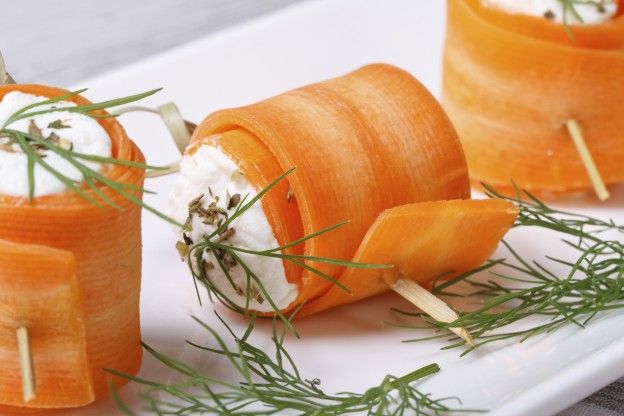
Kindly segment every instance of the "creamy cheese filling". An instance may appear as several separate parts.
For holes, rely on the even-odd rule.
[[[104,128],[94,119],[86,115],[64,111],[35,115],[31,118],[19,120],[5,127],[27,133],[33,126],[40,131],[42,137],[66,148],[81,153],[106,157],[111,157],[111,140]],[[8,137],[0,137],[0,194],[12,196],[28,196],[28,159],[19,146]],[[0,126],[4,126],[8,118],[19,110],[29,105],[47,100],[49,98],[14,91],[5,95],[0,104]],[[34,170],[35,197],[61,193],[66,190],[66,186],[50,172],[36,163]],[[79,182],[83,179],[81,173],[64,158],[53,152],[38,148],[37,152],[44,158],[45,162],[69,179]],[[31,111],[45,110],[52,107],[61,108],[75,106],[73,102],[62,101],[54,104],[37,107]],[[101,170],[101,164],[91,162],[81,161],[85,165],[96,171]]]
[[[560,23],[564,23],[564,3],[560,0],[483,0],[483,3],[487,6],[501,9],[508,13],[542,17],[547,18],[555,22]],[[567,14],[566,23],[573,25],[587,25],[603,23],[613,18],[617,11],[617,5],[615,1],[611,0],[600,0],[598,1],[576,2],[572,5],[582,19],[581,23],[568,9]]]
[[[229,201],[238,194],[242,199],[248,194],[247,201],[258,193],[240,172],[236,164],[218,148],[205,145],[197,149],[195,153],[182,157],[180,172],[169,199],[169,207],[170,215],[183,224],[189,217],[189,203],[203,194],[199,203],[206,210],[211,203],[233,214],[235,208],[228,209]],[[253,250],[262,250],[277,247],[278,243],[259,201],[234,221],[230,226],[235,232],[227,237],[226,244]],[[287,281],[283,265],[280,259],[243,253],[238,253],[242,260],[259,278],[263,286],[278,308],[283,309],[296,299],[298,292],[297,286]],[[219,266],[212,252],[202,254],[204,261],[211,266],[207,273],[209,280],[225,295],[241,307],[246,307],[247,280],[245,270],[239,265],[233,265],[228,271],[235,285],[233,287]],[[204,235],[210,235],[218,226],[200,215],[192,215],[189,222],[190,230],[179,236],[181,242],[192,244],[199,242]],[[249,307],[254,310],[265,312],[273,311],[272,307],[252,283]]]

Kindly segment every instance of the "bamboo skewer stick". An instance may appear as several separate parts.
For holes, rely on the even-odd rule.
[[[185,120],[175,103],[171,102],[159,106],[155,109],[143,106],[131,106],[123,108],[114,112],[115,116],[130,112],[148,112],[160,115],[181,154],[183,154],[186,147],[190,141],[191,135],[197,126],[193,123]],[[179,169],[180,160],[168,165],[166,169],[147,172],[145,177],[150,178],[163,176],[177,172]]]
[[[595,192],[598,198],[603,201],[609,198],[610,194],[605,185],[584,139],[581,128],[577,121],[573,119],[568,119],[565,124],[568,132],[577,150],[591,181]]]
[[[0,85],[5,84],[15,84],[14,80],[11,76],[6,70],[4,60],[0,52]]]
[[[35,378],[33,361],[28,330],[26,327],[18,327],[16,331],[17,343],[22,382],[23,399],[26,404],[35,398],[36,382]]]
[[[197,126],[194,123],[188,122],[184,119],[180,111],[175,103],[171,102],[158,106],[158,111],[162,119],[172,136],[180,153],[184,153],[185,148],[190,143],[191,135]]]
[[[8,74],[5,67],[4,60],[1,53],[0,54],[0,85],[7,83],[9,75]]]
[[[178,172],[180,168],[180,161],[177,161],[167,166],[166,165],[166,169],[158,170],[154,170],[147,172],[146,171],[145,177],[148,178],[152,178],[169,175],[170,174]]]
[[[454,321],[459,318],[455,311],[449,307],[446,303],[415,282],[405,278],[399,278],[396,282],[390,285],[393,290],[436,320],[442,322],[449,323]],[[471,335],[466,329],[457,327],[448,328],[465,341],[469,346],[474,346],[474,341]]]

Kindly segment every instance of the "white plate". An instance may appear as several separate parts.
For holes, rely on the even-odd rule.
[[[369,62],[382,61],[398,65],[412,72],[436,95],[439,91],[441,50],[444,26],[444,1],[395,0],[391,2],[353,0],[327,1],[305,3],[167,52],[126,68],[80,84],[90,88],[89,99],[110,98],[161,86],[166,89],[148,102],[153,105],[174,99],[188,119],[198,121],[213,110],[248,103],[303,84],[342,74]],[[624,313],[614,313],[595,321],[588,329],[566,328],[550,336],[537,338],[523,344],[485,348],[460,359],[458,350],[441,352],[442,342],[407,344],[400,342],[416,333],[386,327],[380,322],[389,316],[390,306],[409,308],[407,304],[395,295],[389,294],[303,320],[297,324],[302,338],[287,343],[306,378],[321,377],[325,391],[362,391],[377,384],[387,374],[401,375],[430,362],[439,362],[443,371],[421,383],[421,390],[431,392],[435,397],[459,396],[467,408],[490,409],[490,415],[546,415],[556,413],[624,374]],[[210,305],[198,308],[190,276],[173,248],[175,238],[170,227],[150,214],[145,214],[142,307],[143,339],[162,352],[181,354],[185,339],[201,337],[188,314],[194,313],[210,323],[216,323]],[[177,153],[157,119],[148,115],[132,115],[122,119],[128,131],[144,150],[151,163],[166,163],[177,159]],[[615,189],[612,201],[599,206],[593,201],[578,200],[578,208],[623,223],[624,188]],[[513,239],[524,251],[537,257],[557,250],[539,231],[514,233]],[[149,203],[164,209],[172,181],[170,177],[150,180],[146,186],[160,194],[146,198]],[[99,415],[113,413],[116,407],[106,400],[85,408],[61,413],[71,415]],[[168,375],[147,355],[140,375],[165,380]],[[133,406],[138,406],[136,385],[123,389],[123,397]],[[240,318],[228,312],[223,312],[237,329],[245,326]],[[259,335],[258,342],[269,346],[268,338]],[[208,367],[209,371],[227,371],[227,367]],[[268,327],[261,325],[257,335],[266,334]]]

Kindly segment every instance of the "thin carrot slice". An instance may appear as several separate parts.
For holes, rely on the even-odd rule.
[[[102,369],[112,368],[127,374],[136,374],[141,366],[142,349],[140,343],[139,301],[141,262],[141,208],[107,187],[100,190],[122,209],[98,208],[71,191],[36,198],[31,202],[26,198],[0,194],[0,239],[27,245],[36,245],[71,253],[75,257],[76,275],[81,296],[72,300],[80,303],[72,306],[84,310],[87,357],[91,378],[89,382],[95,398],[108,397],[108,374]],[[98,121],[111,138],[112,157],[137,162],[145,162],[144,157],[135,144],[129,139],[122,126],[114,118],[99,118]],[[143,169],[110,164],[101,171],[106,177],[136,188],[142,187],[145,173]],[[42,96],[55,97],[67,94],[66,90],[40,85],[1,85],[0,99],[9,92],[16,91]],[[83,396],[78,391],[72,404],[68,397],[73,391],[64,390],[65,385],[57,385],[59,395],[66,395],[68,407],[84,404]],[[79,104],[89,104],[87,100],[79,95],[69,99]],[[113,378],[114,383],[119,386],[127,382],[121,378]],[[138,198],[142,197],[139,190],[131,192]],[[20,378],[14,378],[15,386],[20,387]],[[0,300],[0,307],[13,299]],[[33,271],[26,261],[23,269]],[[0,348],[4,347],[5,339],[1,339]],[[59,311],[68,306],[59,304]],[[94,196],[92,190],[84,190]],[[0,398],[0,405],[6,403]]]
[[[575,119],[582,125],[587,145],[603,180],[608,185],[624,181],[624,142],[622,138],[624,119],[614,112],[624,99],[624,17],[620,16],[602,24],[573,26],[573,42],[563,26],[539,17],[510,14],[495,8],[485,6],[481,0],[449,0],[448,5],[448,22],[445,48],[442,103],[457,129],[465,151],[471,177],[475,182],[484,181],[494,186],[511,188],[512,181],[521,187],[543,195],[572,193],[592,189],[592,184],[581,159],[565,127],[566,120]]]
[[[20,407],[33,408],[59,408],[86,405],[95,399],[87,354],[87,341],[85,331],[85,320],[78,283],[76,258],[71,252],[38,245],[20,244],[0,239],[0,368],[0,404],[17,407],[11,411],[18,411]],[[23,403],[16,336],[16,327],[26,327],[29,333],[34,364],[36,388],[34,400]]]
[[[425,286],[439,276],[450,278],[481,265],[491,255],[516,218],[517,210],[514,204],[501,200],[485,200],[460,200],[425,202],[405,205],[386,210],[381,213],[364,238],[354,258],[355,262],[393,264],[394,269],[347,269],[339,281],[351,290],[349,294],[337,287],[331,288],[326,294],[304,306],[299,315],[304,316],[391,290],[389,285],[401,277],[410,279]]]
[[[383,210],[407,203],[432,200],[469,198],[470,192],[464,156],[456,133],[441,107],[429,92],[409,73],[389,65],[377,64],[364,67],[347,75],[294,90],[245,107],[219,111],[207,117],[196,129],[192,139],[193,143],[204,142],[208,136],[221,135],[222,147],[239,165],[255,169],[259,166],[253,160],[260,159],[264,170],[270,161],[270,171],[281,173],[291,168],[297,168],[287,179],[295,200],[304,236],[348,220],[347,225],[304,243],[305,255],[347,260],[352,258],[368,229]],[[307,270],[302,273],[298,299],[294,304],[320,296],[333,285]],[[308,261],[309,265],[334,278],[340,277],[344,268],[339,265]],[[260,174],[253,174],[248,178],[258,190],[267,184]],[[236,131],[244,131],[248,139],[229,139],[224,138]],[[263,206],[266,214],[271,211],[266,202]],[[289,282],[298,280],[289,276]]]

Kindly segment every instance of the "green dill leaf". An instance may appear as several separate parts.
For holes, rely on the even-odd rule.
[[[28,191],[28,195],[29,201],[33,202],[35,190],[35,180],[34,175],[35,163],[34,159],[30,158],[29,157],[27,164]]]
[[[605,10],[604,5],[604,1],[598,0],[557,0],[561,3],[563,26],[565,31],[571,42],[575,42],[576,38],[572,29],[569,19],[569,15],[576,21],[580,23],[584,23],[584,21],[577,9],[577,6],[582,5],[595,7],[599,12],[603,13]],[[555,15],[551,10],[550,13],[545,15],[546,18],[552,19]]]
[[[214,328],[195,316],[191,317],[210,335],[210,346],[201,345],[187,340],[189,346],[197,349],[197,353],[214,354],[228,362],[238,378],[237,382],[225,381],[207,373],[202,373],[180,360],[165,355],[144,344],[147,352],[178,375],[180,381],[164,383],[124,374],[118,371],[106,369],[111,374],[137,383],[145,387],[141,396],[148,405],[144,408],[153,414],[193,415],[197,414],[228,415],[272,415],[287,411],[300,415],[326,416],[360,412],[370,415],[441,415],[452,412],[483,412],[479,410],[451,408],[447,403],[453,401],[461,402],[456,398],[435,399],[430,394],[419,391],[415,383],[440,371],[440,367],[434,363],[415,370],[401,377],[385,376],[380,384],[361,393],[347,392],[328,394],[319,388],[321,381],[315,378],[304,378],[297,367],[295,360],[287,350],[285,344],[286,332],[279,333],[275,318],[272,327],[272,349],[254,345],[249,339],[255,323],[255,317],[251,317],[248,327],[242,336],[237,335],[221,316],[217,314],[218,319],[232,339],[229,343]],[[115,401],[122,411],[126,406]]]
[[[251,299],[261,302],[267,301],[274,313],[295,336],[296,332],[289,319],[276,304],[266,289],[262,281],[263,276],[259,276],[248,266],[239,253],[261,257],[274,258],[289,262],[335,285],[347,293],[351,293],[349,288],[344,285],[337,279],[330,276],[314,266],[314,263],[329,264],[348,268],[371,269],[386,269],[394,266],[385,264],[368,264],[323,257],[302,255],[287,253],[287,249],[330,232],[349,223],[345,221],[325,228],[279,247],[263,250],[254,250],[241,247],[226,242],[227,238],[234,233],[233,222],[250,209],[254,204],[258,203],[265,194],[294,171],[293,167],[277,178],[252,198],[247,195],[236,198],[236,210],[229,217],[226,210],[218,211],[225,219],[210,233],[203,236],[202,240],[193,245],[190,250],[194,255],[188,255],[186,259],[193,278],[197,294],[201,301],[197,285],[197,281],[205,286],[209,294],[214,296],[231,310],[248,316]],[[244,298],[244,306],[240,306],[240,302],[229,298],[207,274],[204,267],[203,252],[212,253],[227,282],[236,293]],[[191,223],[193,215],[206,210],[200,206],[205,195],[200,195],[189,202],[189,216],[186,223]],[[234,267],[240,267],[244,272],[246,281],[243,289],[236,285],[229,270]],[[216,203],[216,197],[208,187],[209,195],[215,200],[209,207]],[[228,198],[227,204],[232,205],[232,198]],[[215,224],[215,218],[211,218],[210,224]],[[213,211],[217,212],[215,204]]]
[[[7,127],[14,122],[18,120],[23,118],[27,118],[29,116],[24,116],[25,113],[34,108],[47,105],[51,105],[68,99],[78,95],[86,91],[87,88],[75,91],[55,97],[39,102],[34,103],[24,107],[17,111],[13,114],[7,119],[2,127],[2,130]],[[59,111],[58,109],[52,109],[48,112]]]
[[[39,165],[49,172],[69,189],[90,203],[100,208],[106,206],[116,209],[123,209],[101,188],[108,188],[132,203],[138,205],[162,219],[177,226],[182,227],[178,222],[155,208],[145,203],[138,195],[143,192],[148,193],[153,193],[139,186],[113,180],[84,164],[81,160],[132,167],[147,170],[159,170],[167,168],[154,166],[138,162],[73,152],[71,143],[53,133],[48,137],[44,138],[41,130],[32,119],[30,122],[27,134],[7,127],[17,120],[29,118],[42,114],[47,114],[62,111],[66,111],[91,115],[90,112],[133,102],[149,96],[161,89],[154,89],[146,92],[108,101],[86,105],[81,105],[70,107],[52,107],[41,110],[36,110],[44,106],[49,106],[76,96],[86,90],[79,90],[29,105],[17,111],[9,117],[0,130],[0,136],[10,137],[14,142],[18,144],[27,158],[29,198],[32,202],[35,191],[35,166]],[[85,188],[80,184],[67,177],[44,160],[46,155],[37,153],[43,150],[54,153],[67,161],[81,173]],[[49,124],[49,128],[70,128],[61,120],[55,120]]]
[[[23,109],[19,111],[9,118],[5,124],[6,127],[15,121],[44,114],[48,114],[56,112],[62,112],[79,113],[92,116],[91,112],[119,106],[131,103],[148,97],[160,91],[163,88],[159,88],[145,92],[116,99],[89,104],[64,107],[49,108],[47,109],[29,112],[24,112]],[[37,103],[37,106],[63,101],[56,98]],[[62,96],[68,98],[77,94],[73,94]],[[34,108],[35,104],[24,108]]]
[[[412,324],[386,323],[392,326],[415,329],[445,329],[458,326],[466,328],[474,337],[477,345],[466,350],[464,354],[486,344],[512,339],[522,342],[537,335],[550,333],[570,324],[583,328],[597,316],[607,311],[624,308],[624,225],[618,225],[612,220],[603,220],[589,216],[551,208],[529,192],[510,198],[498,192],[491,186],[484,184],[487,196],[515,202],[520,212],[513,227],[535,227],[561,234],[561,243],[573,250],[577,257],[571,260],[545,255],[548,261],[563,267],[568,271],[555,273],[540,262],[528,260],[507,242],[502,242],[512,258],[494,260],[435,287],[434,292],[438,293],[442,290],[460,296],[478,298],[482,306],[471,311],[460,312],[458,320],[448,323],[438,322],[422,314],[393,310],[400,315],[417,318],[419,322]],[[448,338],[446,332],[410,339],[406,342],[418,342],[431,339]],[[467,284],[475,290],[467,295],[453,289],[460,283]],[[486,270],[494,279],[473,279],[473,276]],[[452,339],[447,348],[454,348],[464,343]],[[542,317],[537,323],[526,321],[529,317]]]
[[[129,407],[125,404],[119,395],[117,389],[111,380],[108,380],[107,383],[110,394],[113,401],[117,406],[122,413],[129,416],[135,416],[135,413],[131,411]]]

